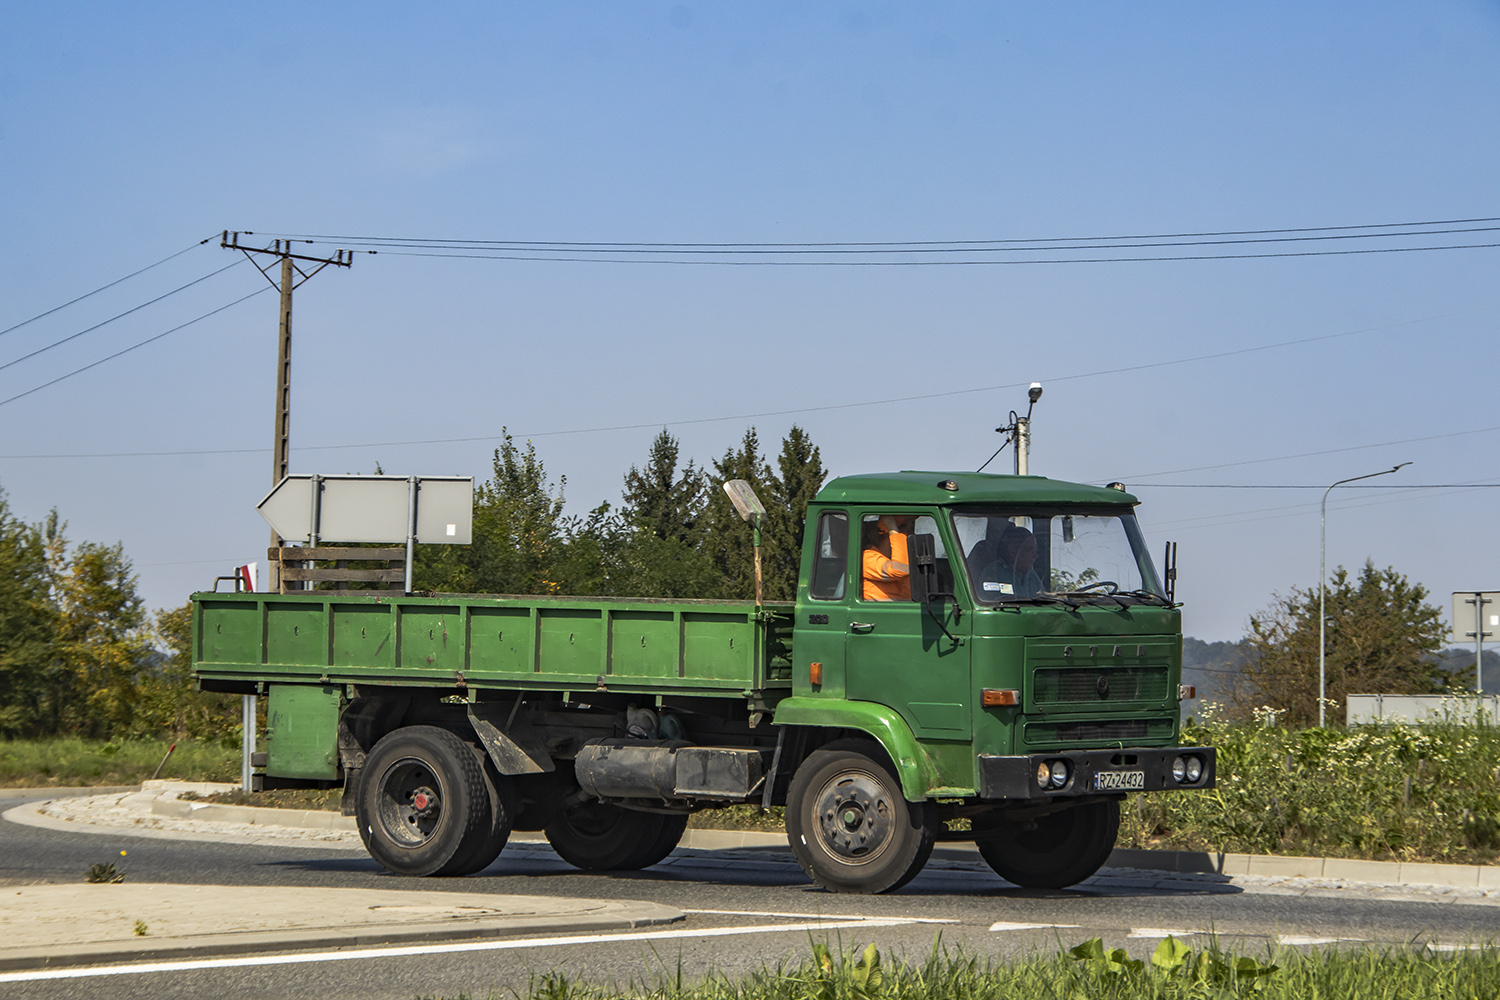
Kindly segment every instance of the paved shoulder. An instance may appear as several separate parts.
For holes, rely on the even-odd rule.
[[[675,922],[685,918],[680,909],[649,902],[401,889],[266,888],[125,883],[27,886],[2,890],[5,903],[0,909],[0,971],[188,957],[199,958],[275,951],[473,939],[549,933],[623,930]]]

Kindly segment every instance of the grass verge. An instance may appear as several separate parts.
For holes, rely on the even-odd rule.
[[[885,960],[873,945],[840,955],[815,942],[810,958],[798,965],[764,970],[736,979],[715,975],[695,984],[666,969],[655,983],[632,983],[626,988],[583,983],[557,970],[534,977],[525,991],[504,994],[531,1000],[851,1000],[1038,1000],[1042,998],[1098,1000],[1211,1000],[1250,997],[1266,1000],[1349,997],[1371,1000],[1430,998],[1489,998],[1500,994],[1500,953],[1490,949],[1435,955],[1422,949],[1371,948],[1302,951],[1284,950],[1258,957],[1221,949],[1215,941],[1198,950],[1168,937],[1149,959],[1133,959],[1122,949],[1108,950],[1098,938],[1054,953],[1002,961],[949,952],[938,944],[924,961]],[[451,999],[469,1000],[469,993]]]
[[[74,739],[0,741],[0,787],[29,788],[129,785],[150,779],[160,765],[160,777],[193,781],[238,781],[240,772],[240,748],[216,742],[179,741],[175,751],[161,767],[172,741],[95,741]]]

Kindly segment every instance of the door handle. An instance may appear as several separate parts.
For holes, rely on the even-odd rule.
[[[875,627],[874,623],[850,622],[850,631],[862,634],[872,632]]]

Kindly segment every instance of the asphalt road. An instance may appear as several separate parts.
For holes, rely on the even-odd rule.
[[[423,946],[384,956],[377,952],[228,965],[224,968],[158,971],[7,983],[0,990],[7,997],[213,997],[218,1000],[258,997],[387,998],[527,995],[528,981],[553,971],[592,983],[651,983],[662,977],[732,974],[805,957],[812,939],[850,947],[875,941],[886,954],[922,958],[937,944],[984,957],[1054,950],[1096,936],[1140,954],[1152,950],[1164,930],[1217,934],[1223,943],[1260,952],[1281,938],[1365,941],[1403,946],[1422,939],[1452,946],[1500,940],[1500,906],[1380,897],[1352,889],[1303,896],[1240,887],[1205,877],[1168,888],[1121,881],[1092,890],[1038,891],[1015,889],[980,865],[938,861],[896,895],[873,897],[836,895],[812,888],[787,851],[689,852],[644,873],[584,875],[540,847],[508,849],[487,872],[470,878],[422,881],[422,889],[650,900],[690,911],[686,923],[603,937],[559,935],[545,940],[488,942],[453,948]],[[361,852],[253,846],[59,832],[0,822],[0,885],[79,881],[90,863],[116,860],[132,881],[222,885],[387,888],[404,881],[386,874]]]

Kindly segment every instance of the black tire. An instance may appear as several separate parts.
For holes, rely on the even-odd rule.
[[[631,810],[592,800],[568,809],[544,828],[547,840],[562,859],[577,868],[594,871],[613,870],[637,870],[657,864],[676,847],[686,826],[687,814],[648,813]]]
[[[482,767],[472,748],[454,733],[431,726],[412,726],[395,730],[378,741],[365,762],[356,803],[356,814],[362,839],[371,856],[391,873],[412,876],[443,874],[466,847],[474,851],[475,839],[488,831],[489,803]]]
[[[500,774],[491,761],[485,759],[482,774],[487,800],[486,822],[472,832],[470,841],[462,846],[451,862],[436,873],[440,875],[465,876],[481,872],[496,860],[507,843],[517,809],[517,800],[510,777]]]
[[[928,802],[906,802],[896,775],[878,745],[865,741],[839,741],[814,752],[797,768],[788,791],[786,817],[789,843],[801,867],[818,886],[837,892],[873,894],[892,891],[906,884],[924,867],[934,844],[934,818]]]
[[[1120,818],[1118,802],[1113,799],[1079,805],[1041,817],[1029,823],[1004,820],[1003,813],[993,813],[973,819],[973,828],[979,852],[993,870],[1009,881],[1026,888],[1061,888],[1081,882],[1096,873],[1108,859],[1117,838]]]

